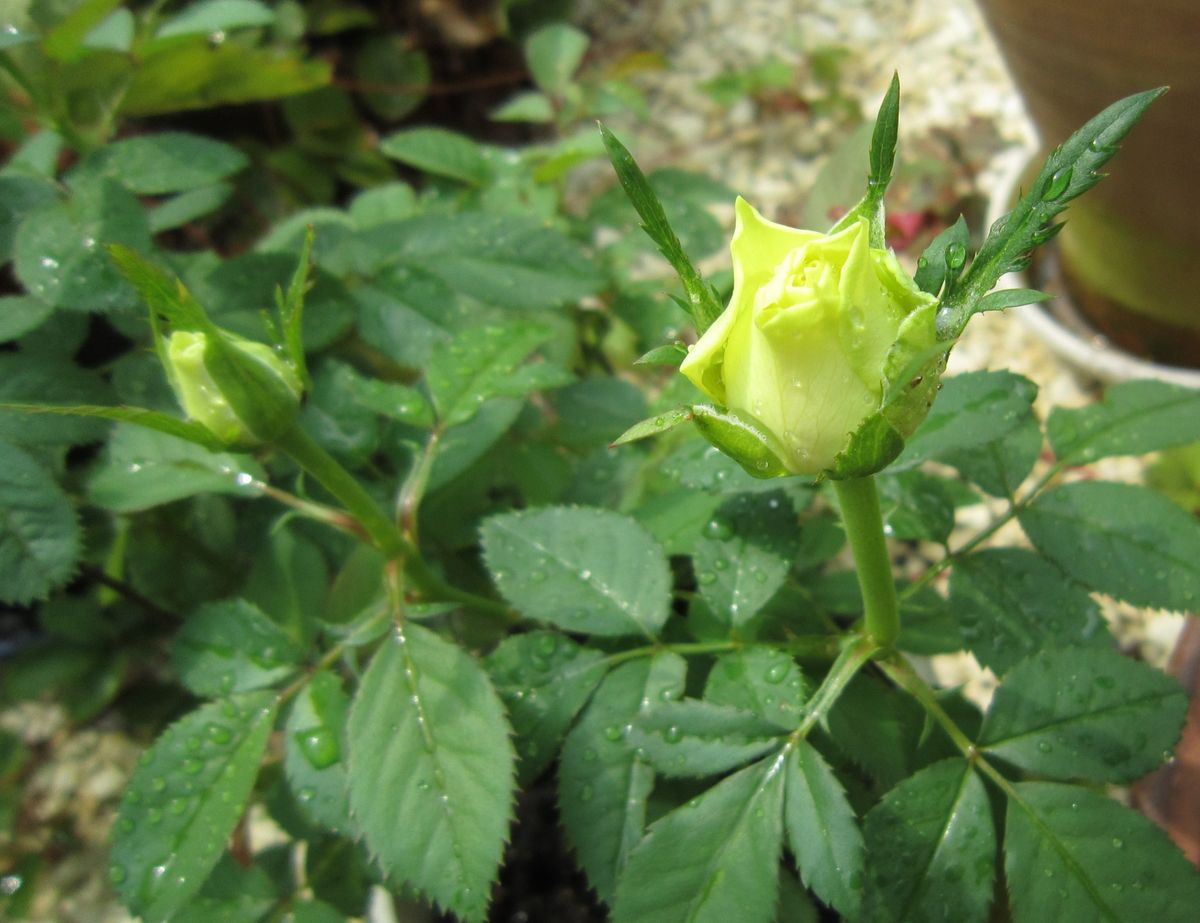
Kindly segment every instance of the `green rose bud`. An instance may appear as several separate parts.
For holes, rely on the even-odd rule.
[[[187,416],[203,425],[228,446],[252,447],[274,439],[290,427],[297,414],[303,388],[299,377],[293,368],[268,346],[222,331],[221,342],[214,344],[205,333],[187,330],[173,332],[166,340],[165,358],[169,380]]]
[[[869,222],[864,218],[830,235],[790,228],[768,221],[740,197],[732,245],[734,287],[730,304],[692,348],[680,370],[707,395],[733,413],[750,418],[769,436],[772,449],[787,472],[852,477],[871,473],[889,464],[928,411],[945,357],[935,332],[936,298],[920,290],[889,250],[870,247]]]

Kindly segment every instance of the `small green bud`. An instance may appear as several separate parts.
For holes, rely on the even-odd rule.
[[[203,425],[226,445],[248,447],[260,445],[280,435],[292,424],[299,410],[302,384],[295,370],[270,347],[222,331],[221,342],[214,343],[203,331],[179,330],[167,337],[165,355],[169,380],[187,416]]]
[[[889,250],[871,247],[869,223],[864,217],[829,235],[770,223],[740,197],[736,206],[737,222],[731,246],[735,284],[730,304],[683,360],[680,371],[705,393],[766,438],[784,473],[856,476],[884,467],[924,417],[940,370],[935,324],[936,298],[920,290]],[[768,455],[755,453],[752,464],[773,472],[774,466]]]

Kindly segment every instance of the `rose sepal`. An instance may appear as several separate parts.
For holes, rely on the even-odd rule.
[[[693,421],[700,432],[710,443],[735,461],[750,475],[760,480],[798,474],[788,468],[781,459],[787,456],[774,438],[748,415],[739,411],[718,408],[710,405],[700,404],[691,407]]]

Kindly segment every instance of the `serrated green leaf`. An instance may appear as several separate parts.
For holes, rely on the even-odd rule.
[[[284,755],[284,771],[300,810],[323,828],[336,832],[349,831],[350,823],[345,745],[345,729],[349,700],[338,677],[330,671],[314,673],[294,700],[285,728]]]
[[[491,886],[498,869],[512,809],[514,756],[502,705],[478,661],[422,626],[408,624],[377,651],[356,694],[348,725],[350,806],[368,846],[388,875],[413,887],[467,922],[484,920]]]
[[[589,38],[584,32],[566,23],[556,22],[542,27],[530,34],[524,43],[524,54],[535,84],[546,93],[557,95],[566,90],[581,63],[589,45]]]
[[[552,761],[569,726],[602,679],[607,668],[602,653],[582,646],[557,632],[535,631],[506,638],[486,659],[485,665],[510,717],[517,742],[519,785],[526,786],[533,782]]]
[[[984,721],[979,740],[981,749],[1017,766],[1052,778],[1112,782],[1130,782],[1158,766],[1177,741],[1187,710],[1187,697],[1177,681],[1156,669],[1105,649],[1044,650],[1014,666],[998,689]]]
[[[844,690],[828,714],[826,721],[829,733],[838,748],[875,780],[880,789],[887,790],[912,773],[912,757],[923,722],[923,713],[911,700],[895,696],[890,689],[873,678],[859,673]]]
[[[641,841],[645,822],[646,802],[654,782],[654,772],[625,742],[623,729],[643,708],[681,696],[687,664],[678,654],[666,653],[615,668],[603,681],[564,744],[558,767],[558,804],[566,836],[592,887],[603,900],[611,901],[619,877],[633,848]]]
[[[11,411],[26,414],[46,414],[66,416],[90,417],[99,420],[111,420],[129,423],[182,439],[215,452],[223,451],[225,446],[200,424],[159,412],[137,407],[92,405],[47,405],[6,402],[0,404],[0,411]]]
[[[97,375],[66,360],[10,352],[0,354],[0,405],[0,439],[28,447],[79,444],[100,441],[109,431],[108,424],[98,419],[87,419],[74,413],[42,412],[41,404],[72,404],[85,400],[105,399],[109,390],[108,385]]]
[[[199,696],[212,697],[259,689],[276,684],[294,673],[303,654],[290,636],[275,622],[254,605],[241,598],[205,604],[191,614],[172,642],[171,652],[183,685]]]
[[[939,296],[948,278],[952,289],[964,266],[966,251],[969,241],[969,231],[964,217],[960,215],[956,221],[938,234],[929,244],[918,260],[914,281],[921,290],[935,296]],[[951,269],[950,262],[955,262],[955,266]],[[949,260],[948,255],[953,255],[953,261]]]
[[[245,154],[235,147],[207,137],[183,132],[164,132],[137,136],[117,141],[101,148],[84,161],[80,169],[89,175],[99,174],[116,180],[132,192],[141,195],[164,195],[208,187],[242,170],[249,162]]]
[[[433,491],[451,481],[466,471],[489,451],[516,421],[524,405],[522,400],[511,398],[496,398],[483,404],[472,419],[447,431],[439,441],[428,486],[428,491]]]
[[[1036,385],[1027,378],[1007,371],[976,371],[943,379],[944,388],[925,421],[907,443],[891,470],[902,470],[942,456],[982,446],[1002,438],[1022,425],[1037,391]]]
[[[961,623],[962,642],[982,664],[1002,675],[1020,660],[1039,651],[1069,646],[1112,643],[1098,606],[1085,589],[1070,580],[1052,563],[1029,551],[1015,547],[983,550],[957,559],[950,580],[950,605]]]
[[[94,469],[88,483],[88,499],[97,505],[115,512],[133,512],[203,493],[221,493],[239,496],[255,496],[259,492],[254,483],[266,481],[266,473],[253,458],[223,452],[215,453],[180,438],[122,422],[115,428],[102,463]]]
[[[227,852],[221,858],[198,894],[171,917],[171,923],[212,923],[215,919],[225,923],[256,923],[279,899],[267,875],[260,866],[244,867]]]
[[[241,816],[255,780],[274,720],[277,704],[272,692],[257,692],[206,704],[168,727],[141,759],[123,796],[113,834],[110,878],[128,908],[148,923],[160,923],[185,906],[201,888],[224,849],[226,840]]]
[[[485,521],[481,529],[485,561],[502,596],[529,617],[572,631],[612,636],[635,634],[653,638],[669,616],[671,580],[667,560],[660,547],[633,520],[612,512],[590,508],[551,507],[497,515]]]
[[[1082,787],[1042,782],[1017,783],[1014,796],[1009,796],[1004,847],[1009,903],[1014,923],[1042,923],[1048,919],[1066,923],[1125,923],[1144,920],[1159,923],[1191,923],[1200,904],[1200,877],[1162,831],[1145,818],[1102,795]]]
[[[560,386],[571,380],[571,375],[559,366],[546,362],[522,364],[535,350],[554,336],[552,328],[535,323],[514,323],[501,326],[476,328],[461,333],[447,343],[434,348],[426,373],[426,382],[443,427],[448,428],[468,421],[485,401],[498,396],[523,397],[535,390]]]
[[[952,920],[956,923],[983,923],[992,901],[997,843],[986,789],[968,762],[958,757],[932,764],[895,787],[867,814],[865,825],[867,884],[866,900],[867,918],[885,923],[905,921]]]
[[[638,754],[658,773],[667,778],[690,778],[716,775],[736,768],[780,746],[780,731],[775,725],[756,717],[753,712],[696,698],[663,703],[655,703],[638,715],[626,733],[628,743],[642,752]]]
[[[454,290],[496,307],[520,311],[554,308],[600,291],[607,282],[590,258],[573,239],[529,215],[465,211],[452,216],[426,215],[387,226],[388,254],[404,266],[433,273]]]
[[[619,436],[611,442],[610,448],[616,447],[663,433],[683,423],[691,420],[693,416],[691,408],[683,407],[673,409],[641,421],[628,428]]]
[[[554,439],[562,445],[580,452],[601,449],[610,445],[615,434],[619,433],[648,412],[645,392],[632,383],[613,376],[594,376],[580,380],[558,390],[550,397],[557,419],[553,432]]]
[[[1060,460],[1070,464],[1083,464],[1111,456],[1146,454],[1200,440],[1200,390],[1158,381],[1131,381],[1110,385],[1100,402],[1076,409],[1055,408],[1046,423],[1051,446]]]
[[[956,338],[982,299],[1004,273],[1021,268],[1028,259],[1030,251],[1053,234],[1053,219],[1065,209],[1068,202],[1092,187],[1103,177],[1098,171],[1116,152],[1121,141],[1150,105],[1167,88],[1160,88],[1129,96],[1111,105],[1084,125],[1050,155],[1029,189],[1014,209],[993,224],[984,243],[958,286],[938,311],[939,336],[945,340]]]
[[[954,497],[944,479],[919,471],[903,471],[895,474],[883,473],[876,480],[879,491],[881,508],[885,523],[885,535],[901,540],[925,540],[945,544],[954,526],[955,512]]]
[[[12,445],[0,440],[0,600],[8,604],[25,605],[44,596],[70,579],[81,551],[81,533],[75,513],[66,495],[54,480],[29,454]]]
[[[685,308],[692,318],[698,334],[702,334],[724,310],[711,286],[706,283],[684,251],[668,220],[662,204],[627,148],[601,123],[600,131],[612,165],[625,192],[641,219],[643,229],[677,273],[683,286],[686,298]]]
[[[773,918],[778,884],[778,864],[782,846],[783,757],[772,756],[725,779],[711,789],[657,821],[631,855],[618,886],[612,910],[613,923],[727,923],[730,919],[748,923],[768,923]]]
[[[783,730],[793,731],[799,724],[808,692],[804,677],[796,663],[787,654],[765,647],[752,647],[721,655],[714,663],[707,678],[704,696],[708,701],[745,710]]]
[[[1093,589],[1137,605],[1189,612],[1200,598],[1200,525],[1195,518],[1156,492],[1133,485],[1094,481],[1065,484],[1046,492],[1019,514],[1020,524],[1035,546],[1076,580]]]
[[[788,754],[786,765],[786,798],[785,819],[788,841],[804,883],[826,903],[845,917],[855,920],[860,910],[864,881],[864,841],[854,811],[847,800],[842,785],[818,751],[806,741],[800,739]]]
[[[735,495],[720,506],[704,528],[693,555],[700,595],[719,618],[727,621],[731,629],[736,629],[754,617],[781,587],[799,550],[796,513],[787,495],[781,489],[765,493]]]
[[[387,136],[380,142],[379,149],[386,156],[428,173],[453,179],[474,185],[484,185],[491,177],[491,169],[481,147],[465,135],[439,128],[429,127],[417,127],[402,130]]]
[[[106,245],[123,244],[135,250],[148,250],[150,243],[149,225],[144,211],[134,196],[112,180],[92,179],[82,181],[72,189],[69,198],[45,202],[28,215],[18,228],[13,244],[14,266],[18,278],[30,294],[57,307],[81,311],[104,312],[130,307],[137,303],[134,292],[110,261],[104,250]]]
[[[1005,310],[1009,308],[1048,301],[1053,299],[1053,295],[1033,289],[1006,289],[991,292],[978,301],[976,307],[976,313],[998,310]]]
[[[959,471],[962,476],[992,496],[1013,497],[1017,489],[1031,473],[1041,453],[1043,438],[1040,424],[1031,406],[1018,413],[1020,420],[1017,427],[1001,438],[972,448],[943,453],[938,460]]]

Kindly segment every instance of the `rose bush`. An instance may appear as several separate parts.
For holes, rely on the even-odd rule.
[[[937,385],[942,360],[935,329],[936,298],[920,290],[890,250],[871,246],[869,221],[862,217],[828,234],[791,228],[767,220],[739,197],[732,243],[734,286],[729,306],[701,337],[681,365],[681,371],[708,396],[733,413],[749,417],[769,439],[785,470],[796,474],[842,473],[855,476],[884,467],[924,418]],[[847,451],[857,439],[860,444],[851,469],[844,471]]]

